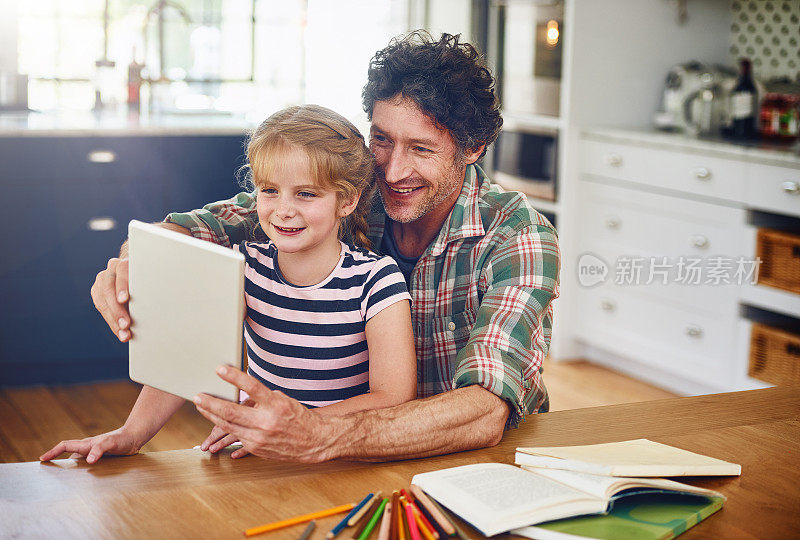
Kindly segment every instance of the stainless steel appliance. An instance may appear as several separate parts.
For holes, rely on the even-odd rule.
[[[533,127],[518,123],[507,117],[502,132],[495,143],[490,157],[493,179],[506,188],[520,191],[531,197],[554,202],[557,196],[558,142],[557,130],[551,130],[539,127]]]

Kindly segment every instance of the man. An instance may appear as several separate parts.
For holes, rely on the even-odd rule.
[[[421,457],[498,444],[506,427],[514,427],[528,413],[548,411],[547,394],[540,375],[542,361],[548,349],[552,322],[552,302],[558,295],[559,256],[555,229],[518,194],[505,192],[492,185],[475,163],[497,136],[502,125],[492,77],[472,47],[445,33],[438,42],[423,33],[414,33],[376,53],[371,62],[362,102],[371,121],[370,146],[378,166],[378,184],[383,206],[375,212],[369,228],[374,249],[395,258],[406,277],[412,297],[412,319],[418,362],[418,399],[399,406],[338,417],[320,415],[237,370],[220,366],[219,375],[248,393],[256,406],[249,407],[202,395],[194,400],[199,411],[231,436],[209,447],[214,452],[234,437],[243,443],[245,451],[267,458],[311,462],[340,458],[376,460]],[[244,192],[233,199],[184,214],[171,214],[163,226],[228,246],[257,235],[254,196]],[[127,302],[127,259],[112,259],[91,290],[96,306],[123,342],[130,338]]]

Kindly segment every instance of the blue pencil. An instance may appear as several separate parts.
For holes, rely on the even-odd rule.
[[[347,526],[348,520],[360,510],[373,497],[374,493],[370,493],[359,503],[330,531],[326,535],[326,539],[330,540],[338,534]]]

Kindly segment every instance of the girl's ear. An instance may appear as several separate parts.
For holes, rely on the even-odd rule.
[[[339,209],[338,213],[340,218],[346,217],[353,213],[357,206],[361,195],[355,195],[349,198],[342,199],[339,204]]]

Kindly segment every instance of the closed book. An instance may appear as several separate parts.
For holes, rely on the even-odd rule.
[[[609,476],[640,477],[713,476],[741,475],[741,466],[736,464],[645,439],[590,445],[554,447],[535,447],[517,448],[515,463],[523,466],[570,470]]]

